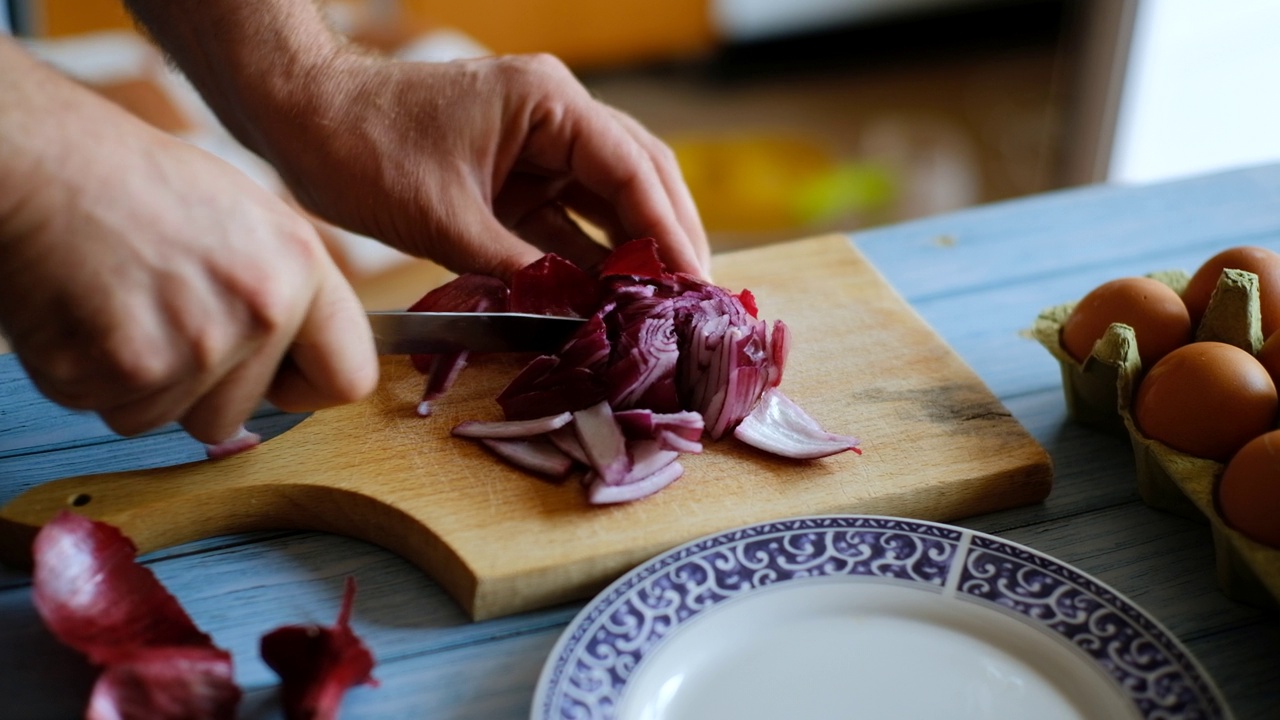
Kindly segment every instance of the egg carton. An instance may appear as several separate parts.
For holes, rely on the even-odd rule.
[[[1148,506],[1183,516],[1206,520],[1212,529],[1219,586],[1228,597],[1257,606],[1280,609],[1280,549],[1269,547],[1248,538],[1227,525],[1216,508],[1215,489],[1226,466],[1222,463],[1188,455],[1141,434],[1132,416],[1131,406],[1143,370],[1133,327],[1119,323],[1111,325],[1082,363],[1065,352],[1060,340],[1062,326],[1077,302],[1070,302],[1043,310],[1032,327],[1035,338],[1060,362],[1065,400],[1070,419],[1087,427],[1129,439],[1133,447],[1139,495]],[[1262,344],[1257,276],[1242,270],[1224,270],[1195,335],[1195,341],[1217,341],[1237,346],[1255,355]],[[1182,295],[1190,278],[1185,272],[1175,270],[1148,274]]]

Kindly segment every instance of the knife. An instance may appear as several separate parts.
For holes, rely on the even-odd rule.
[[[555,353],[585,323],[587,319],[521,313],[420,312],[377,311],[367,313],[379,355],[445,353],[466,351],[485,352],[526,352]]]

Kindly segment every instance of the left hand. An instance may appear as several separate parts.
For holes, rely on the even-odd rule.
[[[604,230],[614,244],[637,237],[654,237],[669,268],[706,278],[710,251],[697,212],[671,150],[629,116],[594,99],[561,62],[547,55],[501,57],[433,64],[396,62],[340,51],[314,69],[309,82],[295,84],[300,91],[277,106],[286,111],[261,115],[255,125],[258,149],[274,163],[304,206],[333,222],[436,261],[457,272],[478,272],[503,278],[549,251],[587,267],[608,252],[584,233],[568,215],[570,210]]]

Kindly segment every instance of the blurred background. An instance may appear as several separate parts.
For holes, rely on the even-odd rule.
[[[551,52],[562,58],[598,97],[632,114],[674,147],[717,251],[832,231],[850,231],[1064,187],[1106,181],[1149,181],[1280,158],[1276,52],[1270,39],[1280,24],[1280,3],[1268,0],[889,0],[394,0],[323,0],[334,27],[363,43],[403,58],[432,61],[496,53]],[[269,168],[233,143],[186,84],[135,34],[119,0],[7,0],[13,26],[41,56],[154,124],[210,149],[283,193]],[[411,283],[426,283],[421,266],[371,241],[320,224],[326,240],[370,306],[396,306],[404,296],[389,279],[414,266]]]

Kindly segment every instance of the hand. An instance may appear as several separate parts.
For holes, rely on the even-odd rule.
[[[56,403],[97,412],[112,429],[128,436],[176,419],[197,439],[213,444],[232,437],[264,395],[284,409],[307,410],[361,398],[376,384],[377,367],[368,326],[356,297],[324,250],[313,228],[287,205],[220,160],[142,124],[113,105],[35,63],[19,68],[0,64],[33,84],[5,89],[11,102],[0,114],[0,177],[5,203],[0,203],[0,324],[37,387]]]
[[[326,219],[436,261],[457,272],[477,272],[504,277],[547,252],[555,252],[585,267],[601,259],[608,251],[586,235],[565,211],[570,210],[605,231],[614,244],[638,237],[654,237],[671,269],[706,277],[709,269],[709,247],[693,202],[670,149],[630,117],[593,99],[560,62],[547,55],[503,57],[435,64],[395,62],[339,51],[307,81],[292,84],[305,92],[273,116],[259,115],[255,135],[262,139],[257,149],[272,160],[302,203]]]

